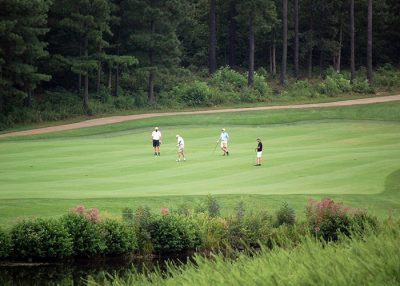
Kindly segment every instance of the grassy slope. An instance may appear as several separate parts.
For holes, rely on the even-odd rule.
[[[398,189],[400,178],[400,102],[362,106],[300,110],[284,110],[189,116],[176,116],[141,120],[43,135],[9,138],[0,140],[0,214],[0,224],[8,224],[20,216],[49,216],[62,214],[74,205],[81,204],[118,214],[123,207],[147,204],[156,209],[163,206],[173,207],[181,203],[195,204],[208,193],[217,194],[224,209],[228,211],[242,198],[250,207],[276,209],[284,199],[300,213],[310,195],[315,198],[328,195],[336,199],[361,207],[367,207],[380,216],[385,216],[391,209],[398,215],[400,207]],[[149,142],[149,127],[160,124],[164,133],[163,156],[153,159]],[[222,158],[218,151],[213,153],[218,130],[222,125],[228,128],[231,135],[231,157]],[[183,135],[187,143],[188,162],[179,164],[174,162],[175,154],[174,137],[177,132]],[[253,167],[255,140],[259,135],[265,143],[265,165],[261,168]]]

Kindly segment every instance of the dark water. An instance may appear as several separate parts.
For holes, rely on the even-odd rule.
[[[148,259],[119,258],[85,259],[47,263],[12,263],[0,262],[0,285],[3,286],[36,286],[59,285],[86,285],[85,281],[90,276],[101,285],[106,273],[115,274],[122,278],[127,276],[135,269],[141,273],[144,269],[151,271],[156,269],[165,270],[166,264],[169,261],[179,264],[185,263],[188,259],[187,256],[181,256],[179,257],[168,257]]]

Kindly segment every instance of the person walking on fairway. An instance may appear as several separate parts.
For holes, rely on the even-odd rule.
[[[177,154],[177,162],[180,162],[181,160],[186,161],[185,155],[184,152],[184,140],[180,135],[176,135],[177,143],[177,145],[176,145],[178,149]]]
[[[160,152],[161,136],[162,138],[161,132],[160,132],[158,127],[155,127],[155,128],[151,135],[152,139],[152,142],[154,150],[154,156],[160,156]]]
[[[261,160],[263,148],[263,145],[260,139],[258,137],[257,139],[257,147],[255,148],[256,154],[256,162],[255,166],[261,166]]]
[[[228,147],[228,143],[229,135],[226,131],[225,128],[222,128],[220,136],[218,141],[217,142],[217,143],[220,142],[220,146],[222,151],[224,152],[222,156],[229,155]]]

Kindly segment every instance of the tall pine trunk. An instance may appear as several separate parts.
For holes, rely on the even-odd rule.
[[[150,103],[154,103],[155,102],[154,89],[154,72],[153,68],[154,62],[154,57],[153,52],[151,49],[149,52],[149,58],[150,66],[148,82],[148,100]],[[151,21],[151,33],[154,34],[155,32],[155,20]]]
[[[87,69],[85,70],[84,83],[84,90],[83,101],[84,109],[87,114],[89,113],[89,70]],[[85,35],[84,42],[84,54],[86,61],[88,58],[88,37],[89,36]]]
[[[341,60],[342,44],[343,33],[342,30],[342,22],[340,23],[339,40],[339,47],[337,56],[336,67],[336,71],[339,73],[341,70]]]
[[[312,77],[313,65],[313,49],[314,45],[313,43],[314,39],[313,34],[314,34],[313,25],[313,3],[311,0],[309,8],[310,15],[309,17],[310,33],[308,49],[308,78],[310,78]]]
[[[209,27],[209,74],[213,74],[216,70],[216,0],[210,0],[210,6]]]
[[[275,76],[277,73],[276,56],[276,46],[275,35],[275,31],[273,32],[272,43],[272,74]]]
[[[114,96],[117,97],[119,96],[119,81],[120,79],[119,72],[120,74],[119,69],[119,64],[117,64],[115,70],[115,83],[114,92]]]
[[[355,27],[354,8],[354,0],[350,0],[350,35],[351,37],[350,42],[351,48],[350,57],[351,77],[351,82],[353,82],[356,77],[355,64]]]
[[[229,7],[229,58],[228,63],[230,67],[234,67],[236,64],[235,54],[236,48],[236,18],[235,20],[236,14],[236,0],[230,0]]]
[[[96,91],[98,95],[100,93],[101,81],[102,65],[101,60],[99,60],[97,73],[96,90]],[[99,48],[99,53],[101,53],[102,48]]]
[[[250,17],[249,22],[249,59],[248,78],[248,86],[253,86],[254,76],[254,52],[255,48],[254,47],[254,28],[253,17]]]
[[[283,0],[282,20],[283,22],[283,35],[282,40],[283,38],[282,47],[282,65],[280,77],[280,84],[283,85],[285,84],[286,77],[287,57],[287,51],[288,21],[287,16],[288,0]]]
[[[372,0],[368,0],[368,23],[367,32],[368,34],[367,39],[368,37],[367,46],[367,76],[369,84],[372,84],[373,80],[372,60],[372,23],[373,9],[373,5]]]
[[[273,71],[272,60],[272,42],[271,45],[269,47],[269,71],[271,75]]]
[[[79,95],[81,94],[82,82],[82,75],[80,72],[78,75],[78,83],[77,90]],[[82,55],[82,39],[80,39],[79,42],[79,56],[81,59]]]
[[[108,68],[108,84],[107,86],[110,91],[112,87],[112,68],[110,65]]]
[[[3,92],[0,92],[0,113],[2,114],[4,110],[4,96]],[[3,79],[3,70],[1,64],[0,66],[0,81],[4,80]]]
[[[299,77],[299,0],[295,0],[294,8],[295,20],[295,36],[294,55],[294,75],[297,81]]]

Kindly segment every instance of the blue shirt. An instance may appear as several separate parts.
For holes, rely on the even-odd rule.
[[[221,141],[227,141],[229,137],[228,133],[224,131],[224,132],[221,133],[220,138]]]

